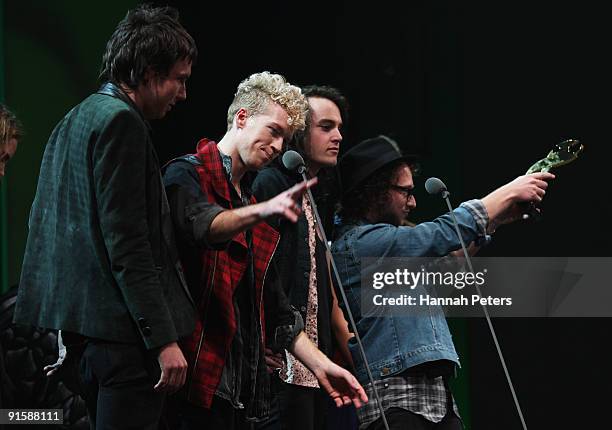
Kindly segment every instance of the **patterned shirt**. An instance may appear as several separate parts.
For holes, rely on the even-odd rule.
[[[392,407],[404,409],[422,416],[429,421],[436,423],[440,422],[447,413],[447,406],[450,399],[452,403],[453,412],[459,417],[459,413],[451,393],[442,377],[430,378],[426,376],[411,376],[394,376],[375,381],[379,396],[385,411]],[[367,395],[370,400],[366,405],[357,410],[361,430],[366,428],[374,421],[380,417],[380,412],[371,383],[364,387]]]
[[[310,262],[308,297],[305,326],[305,332],[309,339],[318,347],[318,329],[317,325],[318,305],[316,251],[316,222],[310,202],[305,194],[302,199],[302,205],[308,226],[308,243]],[[303,363],[297,360],[290,352],[286,351],[286,360],[280,374],[281,378],[287,383],[308,387],[318,388],[319,386],[317,378]]]

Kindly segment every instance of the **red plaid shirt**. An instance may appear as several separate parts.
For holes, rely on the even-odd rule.
[[[237,326],[232,298],[235,290],[243,276],[247,266],[248,251],[245,232],[235,236],[224,250],[201,249],[203,268],[201,287],[194,297],[199,310],[199,316],[194,333],[181,343],[189,365],[189,379],[187,396],[190,401],[205,408],[210,408],[213,397],[217,389]],[[216,143],[207,139],[203,139],[198,143],[196,156],[202,161],[202,166],[195,166],[200,178],[200,184],[209,201],[225,208],[232,209],[229,186]],[[265,345],[264,332],[263,281],[270,262],[279,240],[279,234],[265,223],[258,223],[252,230],[253,271],[255,280],[256,302],[262,329],[261,349]],[[253,196],[249,203],[255,203]]]

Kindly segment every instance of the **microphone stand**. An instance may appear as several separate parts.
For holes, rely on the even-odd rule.
[[[370,370],[369,365],[351,310],[339,276],[337,268],[334,260],[331,251],[318,211],[315,201],[310,188],[307,188],[307,195],[312,207],[318,230],[323,240],[330,263],[344,303],[346,308],[350,323],[355,335],[356,340],[358,344],[359,350],[363,359],[369,380],[372,385],[373,390],[377,404],[380,410],[383,423],[386,430],[390,430],[388,424],[382,403],[381,401]],[[309,181],[305,172],[306,168],[303,164],[297,167],[297,172],[301,175],[304,182]]]
[[[488,311],[487,306],[481,302],[487,323],[491,334],[499,357],[517,410],[523,429],[527,430],[527,428],[518,399],[511,380],[509,372],[507,367],[490,317]],[[453,221],[456,232],[461,244],[462,249],[470,271],[471,273],[475,273],[473,268],[472,263],[465,244],[459,229],[458,223],[449,199],[450,193],[444,189],[441,194],[447,205]],[[482,297],[482,293],[478,285],[474,284],[479,297]]]

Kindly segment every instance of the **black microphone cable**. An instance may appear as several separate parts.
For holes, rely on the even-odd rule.
[[[377,404],[380,410],[383,423],[386,430],[390,430],[388,424],[382,403],[380,399],[379,394],[374,382],[366,355],[350,307],[339,276],[337,268],[330,249],[314,198],[310,189],[307,188],[307,196],[311,203],[316,220],[317,226],[323,240],[330,263],[344,303],[346,308],[349,321],[354,332],[359,349],[362,356],[369,380],[372,385],[373,390]],[[300,154],[292,150],[284,152],[282,159],[283,166],[291,171],[296,171],[301,175],[304,182],[307,182],[305,162]]]
[[[474,275],[474,269],[462,236],[459,229],[458,223],[449,199],[449,193],[446,186],[439,178],[431,177],[426,180],[425,185],[426,191],[430,194],[435,195],[440,194],[447,204],[450,213],[470,271]],[[483,302],[480,302],[491,334],[501,363],[516,407],[523,429],[527,430],[527,428],[517,396],[497,338],[487,307]],[[479,297],[482,297],[482,293],[478,284],[474,284]]]

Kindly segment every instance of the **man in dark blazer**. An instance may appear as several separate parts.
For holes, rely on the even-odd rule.
[[[70,111],[54,129],[44,152],[37,189],[30,216],[28,237],[14,319],[16,323],[61,330],[68,347],[80,345],[79,373],[92,428],[157,428],[165,393],[178,390],[186,380],[187,363],[176,341],[194,331],[195,309],[184,281],[174,242],[167,200],[162,186],[158,160],[152,144],[148,120],[163,118],[176,102],[186,99],[186,82],[198,53],[192,38],[182,26],[175,9],[138,6],[121,21],[107,44],[100,75],[103,86]]]

